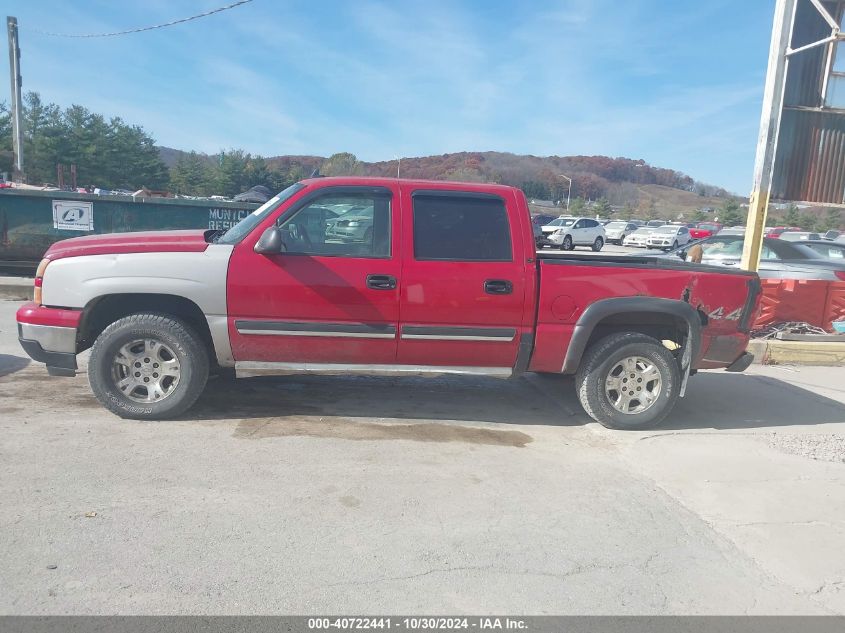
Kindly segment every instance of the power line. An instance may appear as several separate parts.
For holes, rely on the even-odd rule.
[[[75,34],[47,32],[36,29],[31,29],[32,32],[48,36],[74,38],[90,38],[109,37],[135,33],[158,29],[206,17],[253,1],[251,0],[239,0],[228,5],[221,7],[199,14],[165,23],[117,32],[93,34]]]

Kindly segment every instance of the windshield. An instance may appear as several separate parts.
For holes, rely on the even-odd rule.
[[[614,221],[606,225],[607,230],[608,229],[624,229],[628,226],[626,222],[618,222]]]
[[[549,223],[547,226],[569,226],[575,223],[575,218],[558,218]]]
[[[269,200],[219,237],[216,242],[220,244],[235,244],[239,242],[269,215],[274,210],[281,204],[285,202],[306,186],[300,183],[295,183],[284,190],[274,197]]]
[[[715,231],[719,228],[716,225],[712,224],[700,223],[697,228],[710,231]]]
[[[672,234],[676,233],[679,227],[675,226],[663,226],[655,229],[653,234]]]
[[[653,229],[649,228],[641,228],[636,230],[633,234],[636,235],[649,235],[653,233]]]

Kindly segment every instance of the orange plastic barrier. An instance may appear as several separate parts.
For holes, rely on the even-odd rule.
[[[835,282],[815,280],[775,279],[763,279],[762,284],[761,308],[752,329],[759,329],[775,323],[798,321],[831,330],[831,321],[845,315],[845,282]]]
[[[823,327],[829,331],[833,330],[830,322],[845,319],[845,281],[838,281],[829,283],[827,298],[825,307]]]

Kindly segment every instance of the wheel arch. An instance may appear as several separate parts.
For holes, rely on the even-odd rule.
[[[592,343],[613,333],[627,331],[638,332],[662,340],[671,340],[679,346],[682,369],[686,369],[698,356],[701,344],[701,329],[706,320],[705,316],[684,301],[652,297],[618,297],[598,301],[589,306],[578,319],[564,359],[562,374],[572,374],[576,372],[585,352]]]
[[[84,308],[77,335],[77,353],[87,350],[108,325],[131,314],[146,313],[164,314],[181,319],[193,327],[200,336],[208,349],[210,358],[214,358],[214,344],[206,316],[195,302],[182,296],[158,293],[113,293],[99,296],[89,301]]]

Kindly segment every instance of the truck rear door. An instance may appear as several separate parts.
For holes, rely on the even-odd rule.
[[[528,214],[520,215],[515,194],[509,190],[502,190],[501,195],[486,192],[414,187],[405,184],[401,187],[403,232],[403,259],[400,316],[401,327],[397,359],[398,364],[426,367],[446,366],[478,368],[480,373],[507,374],[515,364],[521,335],[526,329],[526,289],[530,286],[533,293],[533,265],[527,273],[526,257],[534,257],[533,240],[527,255],[523,235],[531,235]]]

